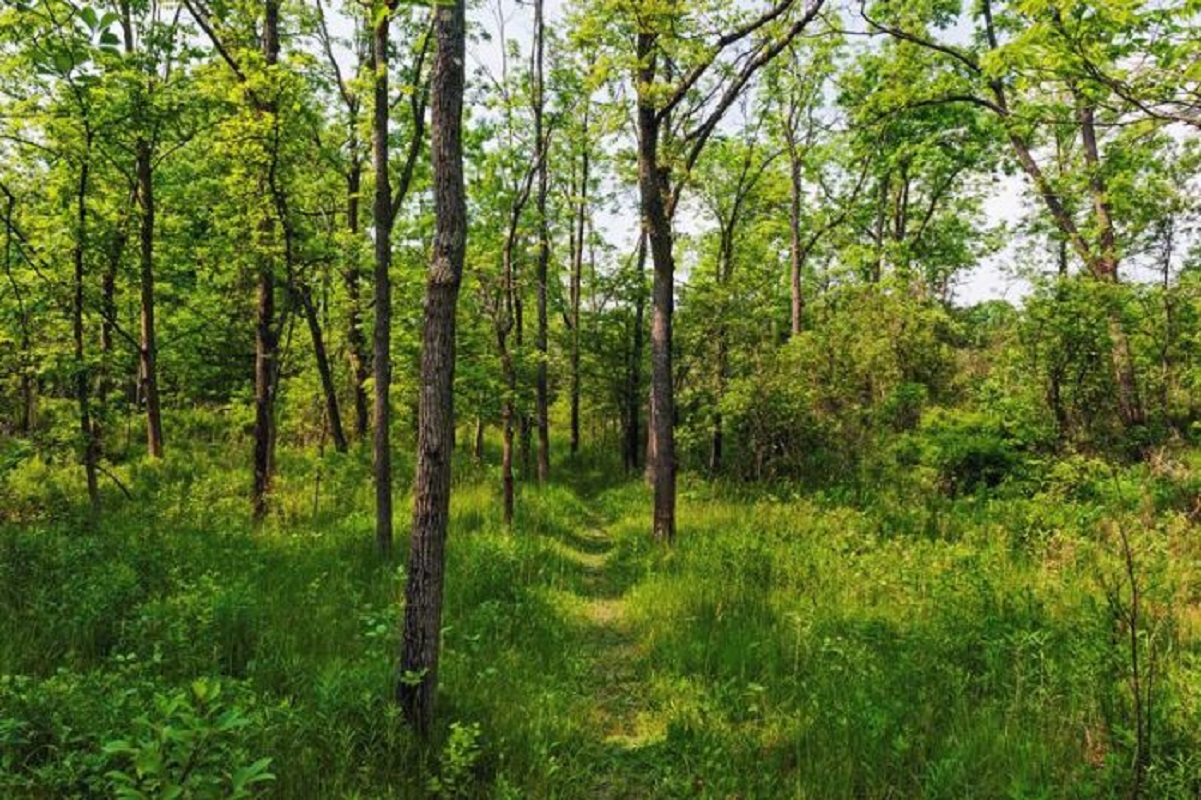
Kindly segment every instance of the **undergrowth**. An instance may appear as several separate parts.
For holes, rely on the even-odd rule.
[[[522,488],[513,532],[500,527],[496,474],[463,459],[453,503],[438,733],[424,745],[409,734],[392,703],[404,563],[380,561],[373,548],[367,456],[285,450],[270,523],[255,532],[243,496],[250,477],[219,441],[158,463],[120,466],[132,498],[111,489],[100,526],[85,527],[74,468],[31,461],[6,474],[0,540],[0,795],[8,797],[650,797],[1115,797],[1128,795],[1137,770],[1144,797],[1187,798],[1201,794],[1201,552],[1190,510],[1197,488],[1194,453],[1172,462],[1117,469],[1081,458],[1048,462],[1016,485],[957,492],[915,470],[868,487],[816,492],[685,480],[677,546],[667,550],[648,541],[648,490],[597,453],[564,460],[546,489]],[[1129,614],[1132,587],[1139,591],[1139,616]],[[1127,531],[1130,562],[1114,536]],[[1149,742],[1138,719],[1150,713]]]

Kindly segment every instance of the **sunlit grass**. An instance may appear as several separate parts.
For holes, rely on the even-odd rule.
[[[910,496],[908,512],[782,491],[754,493],[687,480],[681,506],[679,542],[670,550],[649,542],[647,487],[582,460],[578,472],[563,466],[549,487],[522,486],[514,529],[500,523],[499,492],[491,470],[462,463],[452,508],[438,738],[428,748],[413,741],[391,704],[404,572],[403,557],[386,563],[375,553],[367,456],[287,452],[272,521],[256,531],[247,519],[246,473],[228,451],[217,445],[177,459],[129,467],[132,502],[106,495],[109,509],[99,530],[81,531],[67,499],[65,470],[34,469],[21,489],[30,511],[0,530],[0,675],[23,676],[0,685],[0,793],[14,797],[86,794],[106,785],[102,743],[128,735],[152,694],[175,690],[204,675],[222,680],[253,722],[237,734],[246,751],[270,757],[276,778],[264,791],[278,797],[415,797],[446,763],[444,738],[452,723],[479,724],[470,782],[479,797],[1107,797],[1122,790],[1129,768],[1124,664],[1102,588],[1114,565],[1088,505],[1014,497],[1008,505]],[[1172,626],[1161,628],[1155,796],[1191,797],[1201,781],[1196,527],[1170,510],[1144,509],[1148,604]],[[398,551],[406,550],[407,499],[397,492]],[[1135,492],[1142,478],[1133,473],[1123,485]]]

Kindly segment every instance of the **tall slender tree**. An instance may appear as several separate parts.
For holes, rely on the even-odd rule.
[[[537,185],[535,202],[538,221],[538,251],[536,273],[537,295],[537,323],[535,346],[537,351],[535,416],[538,433],[537,480],[543,484],[549,477],[550,468],[548,359],[548,302],[550,247],[550,233],[547,206],[549,179],[549,158],[537,158]],[[545,54],[546,32],[544,12],[544,0],[534,0],[533,83],[533,99],[534,139],[538,147],[544,149],[545,129]]]
[[[823,0],[814,0],[799,10],[797,0],[779,0],[759,14],[718,22],[726,29],[698,51],[693,41],[681,48],[680,8],[671,1],[637,13],[635,40],[635,71],[638,180],[642,218],[654,267],[652,295],[650,427],[648,433],[648,469],[654,489],[653,537],[670,543],[675,537],[676,503],[675,405],[672,360],[672,321],[675,298],[675,268],[672,221],[689,174],[722,119],[761,68],[775,58],[816,17]],[[699,89],[712,76],[714,85]],[[736,60],[728,57],[739,50]]]
[[[437,5],[434,12],[434,38],[436,50],[431,77],[431,141],[435,218],[435,235],[425,294],[413,517],[397,697],[406,718],[424,735],[429,732],[434,716],[434,702],[438,679],[445,558],[451,484],[451,460],[454,436],[453,389],[455,363],[456,308],[465,258],[467,224],[463,166],[462,117],[465,80],[465,1],[455,0]]]

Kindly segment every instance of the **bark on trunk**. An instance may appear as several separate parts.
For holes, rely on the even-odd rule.
[[[653,534],[657,540],[672,542],[675,533],[676,469],[674,433],[674,403],[672,359],[672,318],[674,307],[674,263],[671,226],[666,207],[666,195],[669,190],[667,175],[658,162],[660,118],[650,98],[644,95],[638,101],[638,149],[639,183],[643,224],[647,233],[653,264],[651,355],[650,434],[653,444],[648,450],[648,468],[654,489]],[[654,81],[654,34],[640,33],[638,39],[640,83],[649,87]]]
[[[336,451],[341,453],[347,451],[347,442],[341,418],[339,403],[319,317],[316,306],[312,299],[311,292],[307,286],[297,287],[298,298],[309,330],[322,390],[327,419]]]
[[[85,271],[84,256],[87,244],[87,196],[90,174],[90,158],[92,137],[90,131],[87,135],[85,154],[80,170],[77,187],[75,240],[72,253],[73,267],[73,291],[72,318],[75,370],[75,390],[78,407],[82,452],[91,516],[96,517],[100,511],[100,500],[97,475],[98,469],[99,448],[93,423],[89,393],[90,376],[85,357],[84,328],[84,285]]]
[[[436,221],[433,251],[426,289],[420,386],[417,456],[411,548],[397,698],[407,720],[423,735],[429,734],[433,717],[439,663],[445,546],[451,485],[451,444],[453,437],[453,384],[455,361],[456,306],[463,269],[466,239],[466,211],[462,157],[462,117],[465,51],[464,0],[454,0],[436,7],[434,29],[436,52],[431,83],[433,188]]]
[[[274,439],[273,399],[275,366],[278,345],[275,327],[274,277],[272,268],[266,256],[260,256],[264,263],[259,265],[256,310],[254,464],[253,513],[256,520],[264,518],[267,511],[267,496],[270,490],[272,471],[272,446]]]
[[[32,371],[36,360],[31,348],[30,315],[22,290],[12,274],[13,241],[14,225],[13,218],[15,199],[8,191],[4,190],[6,198],[5,219],[4,269],[18,308],[18,317],[21,333],[21,376],[20,380],[22,401],[17,430],[24,435],[30,434],[34,428],[36,413],[36,389]]]
[[[275,433],[274,400],[278,344],[275,326],[275,284],[273,263],[265,252],[259,255],[256,311],[254,462],[254,480],[252,501],[253,515],[256,522],[263,519],[267,512],[267,497],[270,490],[273,470]],[[279,0],[266,0],[262,43],[266,64],[270,67],[277,63],[279,51],[278,24]],[[269,216],[261,223],[260,232],[265,248],[274,234],[274,222]],[[259,109],[264,113],[275,114],[274,103],[268,102]]]
[[[347,228],[352,244],[349,249],[345,271],[345,278],[348,301],[347,322],[348,357],[350,364],[355,413],[355,438],[361,441],[366,438],[370,417],[366,384],[369,374],[370,357],[363,331],[363,316],[361,294],[362,273],[359,267],[359,251],[358,246],[360,231],[359,215],[362,169],[362,164],[356,155],[347,178]]]
[[[511,527],[513,519],[515,502],[514,493],[513,452],[514,428],[514,420],[513,405],[511,400],[505,400],[502,404],[501,416],[502,420],[502,483],[503,509],[502,516],[503,524],[507,527]],[[506,374],[506,388],[510,393],[515,390],[514,382]]]
[[[103,447],[104,431],[102,415],[107,407],[114,383],[112,375],[114,348],[114,334],[117,316],[116,291],[116,280],[126,243],[126,234],[123,223],[118,223],[119,229],[115,237],[101,280],[101,318],[99,344],[100,350],[100,360],[95,383],[96,387],[95,395],[101,412],[93,418],[93,425],[98,443]]]
[[[1118,258],[1112,208],[1110,203],[1108,187],[1103,176],[1096,133],[1095,110],[1092,105],[1077,97],[1077,111],[1085,160],[1089,175],[1089,188],[1093,202],[1094,218],[1097,231],[1099,254],[1095,260],[1094,275],[1103,282],[1118,283]],[[1139,426],[1145,422],[1145,416],[1129,342],[1119,309],[1112,304],[1108,310],[1112,361],[1120,414],[1124,425],[1128,428]]]
[[[390,387],[392,370],[390,356],[391,318],[391,291],[390,287],[392,214],[388,162],[389,99],[388,94],[388,45],[389,17],[385,13],[375,25],[373,36],[374,99],[373,122],[373,166],[375,175],[374,220],[375,229],[374,272],[375,324],[373,338],[374,402],[373,456],[376,509],[376,542],[381,555],[390,555],[393,544],[392,469],[390,442]]]
[[[642,368],[644,345],[645,271],[648,250],[646,234],[644,230],[639,239],[636,257],[636,292],[634,300],[634,316],[632,350],[627,376],[625,449],[626,453],[626,470],[633,472],[639,468],[639,455],[643,448],[640,422],[642,403]],[[649,441],[646,448],[649,455]]]
[[[582,274],[583,268],[590,166],[590,155],[588,139],[590,107],[586,99],[583,110],[581,169],[573,242],[572,267],[570,287],[571,318],[570,451],[573,456],[578,453],[580,445],[580,405],[581,381],[580,370],[581,352],[580,348],[581,332]]]
[[[537,478],[540,485],[549,479],[550,464],[549,445],[548,334],[548,279],[550,248],[549,223],[547,215],[548,171],[549,154],[544,131],[543,119],[545,102],[544,67],[545,26],[543,13],[544,0],[534,0],[535,25],[534,38],[535,65],[534,74],[534,135],[536,146],[542,151],[538,161],[536,205],[538,220],[538,254],[536,274],[537,292],[537,326],[535,346],[537,350],[535,415],[538,434]]]
[[[140,336],[139,349],[140,375],[146,412],[148,453],[153,458],[162,458],[164,443],[157,369],[157,343],[155,317],[154,257],[155,207],[152,166],[152,152],[149,142],[140,137],[136,144],[136,167],[139,198],[142,212],[139,237],[140,243]]]
[[[803,266],[800,221],[802,190],[802,163],[797,148],[790,140],[789,145],[790,177],[790,214],[789,219],[790,241],[791,334],[792,337],[798,336],[803,330],[804,297],[803,293],[802,274]]]

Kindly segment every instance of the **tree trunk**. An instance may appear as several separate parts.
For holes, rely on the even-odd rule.
[[[871,283],[880,283],[886,254],[887,224],[887,213],[888,199],[891,192],[891,174],[887,172],[879,179],[876,215],[873,237],[875,241],[875,255],[869,271],[869,279]]]
[[[456,0],[436,6],[434,28],[436,51],[431,82],[432,140],[432,167],[436,224],[432,258],[426,287],[419,399],[418,442],[411,546],[397,699],[406,718],[422,736],[428,735],[433,718],[439,659],[445,549],[451,485],[451,441],[453,437],[453,384],[455,361],[456,306],[464,263],[467,224],[462,151],[462,111],[464,87],[465,37],[464,0]]]
[[[792,140],[790,132],[789,150],[790,172],[790,214],[789,219],[790,241],[791,336],[796,337],[803,331],[804,298],[803,294],[802,271],[803,266],[800,221],[802,193],[802,165],[798,150]]]
[[[359,217],[362,165],[356,153],[347,178],[347,228],[351,241],[345,273],[345,278],[348,301],[347,322],[347,339],[355,412],[355,437],[361,441],[366,437],[369,421],[369,414],[366,384],[369,374],[370,359],[363,330],[363,317],[361,295],[361,281],[362,275],[359,265],[359,253],[358,246],[360,231]]]
[[[254,464],[253,513],[256,520],[264,518],[267,511],[267,495],[270,490],[273,461],[272,446],[274,438],[273,398],[275,363],[278,347],[277,337],[274,327],[274,277],[268,256],[260,255],[263,262],[259,265],[256,310]]]
[[[84,258],[87,242],[87,193],[89,184],[92,135],[90,129],[87,134],[85,154],[81,164],[77,188],[77,210],[75,239],[72,254],[74,272],[72,313],[75,371],[75,389],[78,408],[83,460],[91,515],[96,517],[101,509],[97,475],[98,467],[99,449],[90,406],[89,388],[90,378],[85,356],[84,331],[84,285],[85,271]]]
[[[643,338],[645,295],[645,268],[648,250],[646,234],[644,230],[640,235],[636,256],[636,292],[634,300],[634,316],[632,350],[627,375],[625,449],[626,453],[625,466],[628,471],[636,471],[639,466],[639,454],[643,447],[640,429],[640,421],[642,402],[642,367],[644,344]]]
[[[571,321],[571,335],[570,440],[570,452],[574,455],[578,453],[580,445],[580,396],[581,390],[580,359],[582,280],[587,212],[587,205],[590,163],[588,132],[590,106],[585,98],[583,112],[581,171],[575,226],[575,233],[573,238],[572,269],[570,285]]]
[[[18,429],[21,434],[28,435],[32,432],[35,422],[36,391],[32,370],[36,360],[31,347],[30,322],[30,314],[22,292],[12,273],[13,237],[14,228],[13,217],[15,198],[5,188],[4,193],[6,197],[5,220],[4,268],[18,308],[21,333],[21,393],[22,401]]]
[[[1118,258],[1112,209],[1107,186],[1102,173],[1095,124],[1095,111],[1092,105],[1077,97],[1077,110],[1085,161],[1088,168],[1090,193],[1092,197],[1099,253],[1093,264],[1094,276],[1105,282],[1116,284],[1118,279]],[[1133,357],[1119,308],[1111,304],[1108,311],[1112,361],[1118,397],[1119,412],[1127,429],[1144,424],[1145,416],[1139,390]]]
[[[103,449],[104,433],[103,417],[113,386],[112,376],[114,349],[114,333],[117,317],[116,290],[116,279],[126,242],[126,236],[123,223],[118,222],[118,230],[103,272],[101,282],[101,319],[99,343],[100,349],[100,361],[95,383],[96,387],[95,393],[100,412],[93,417],[93,425],[98,445]]]
[[[258,274],[256,313],[254,459],[253,515],[256,522],[265,518],[273,471],[275,434],[274,405],[276,362],[278,355],[278,343],[275,328],[275,292],[274,269],[269,255],[261,252]],[[278,24],[279,0],[266,0],[262,45],[267,67],[277,64],[279,51]],[[274,222],[268,215],[260,226],[264,249],[273,236]],[[272,102],[259,109],[269,115],[277,112]]]
[[[311,292],[307,286],[297,286],[296,292],[309,329],[322,390],[326,413],[336,451],[340,453],[347,451],[347,441],[341,419],[336,387],[333,380],[332,372],[316,307],[312,299]]]
[[[665,169],[658,163],[660,119],[651,98],[641,93],[638,102],[638,150],[639,184],[643,222],[648,237],[653,266],[651,350],[650,434],[654,448],[648,448],[648,466],[654,490],[653,535],[658,540],[672,542],[675,532],[676,472],[674,432],[674,402],[672,356],[672,319],[674,307],[674,262],[671,225],[666,208],[668,181]],[[653,34],[639,33],[637,42],[640,65],[639,83],[648,87],[654,83]]]
[[[473,448],[473,459],[477,462],[482,462],[484,456],[485,434],[485,421],[483,415],[479,414],[476,419]]]
[[[140,137],[136,144],[136,167],[139,198],[142,210],[140,232],[140,336],[139,349],[140,375],[146,411],[148,454],[153,458],[162,458],[164,445],[157,368],[157,344],[155,318],[154,265],[155,205],[152,166],[152,154],[149,142]]]
[[[720,472],[722,465],[724,437],[723,421],[720,405],[725,392],[728,379],[728,333],[724,318],[726,311],[723,307],[715,332],[716,346],[715,370],[716,374],[715,407],[713,423],[710,459],[710,471],[714,474]],[[733,262],[734,228],[737,223],[740,204],[736,202],[730,218],[722,226],[720,248],[718,259],[717,282],[723,289],[723,300],[732,274]],[[742,186],[738,186],[738,191],[742,191]]]
[[[390,555],[393,543],[392,468],[390,442],[390,388],[392,367],[390,357],[391,317],[391,250],[392,214],[388,162],[389,101],[388,94],[388,47],[389,15],[385,12],[374,26],[373,39],[374,102],[373,107],[373,167],[375,175],[374,218],[375,231],[374,266],[375,327],[373,337],[374,403],[373,457],[376,507],[376,542],[381,555]]]
[[[513,519],[515,502],[514,495],[514,482],[513,465],[514,413],[512,400],[506,399],[502,404],[501,416],[502,420],[502,481],[503,503],[503,524],[507,527],[511,527]],[[513,382],[506,375],[506,382],[509,392],[513,391]]]
[[[550,468],[549,443],[548,338],[548,279],[550,242],[547,208],[549,147],[545,139],[543,120],[545,102],[544,71],[545,28],[543,15],[544,0],[534,0],[535,25],[534,38],[534,140],[541,153],[538,163],[536,206],[538,218],[538,252],[536,276],[537,290],[537,326],[535,346],[537,350],[535,415],[538,433],[537,480],[541,484],[548,480]]]

